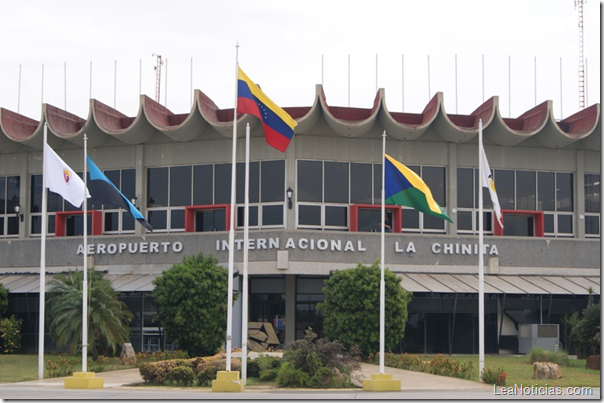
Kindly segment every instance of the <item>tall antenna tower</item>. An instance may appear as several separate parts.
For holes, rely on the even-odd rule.
[[[578,7],[578,17],[579,39],[579,57],[578,74],[579,96],[579,108],[584,110],[585,106],[585,66],[584,62],[583,39],[583,26],[584,22],[583,15],[583,3],[587,0],[575,0],[575,7]]]
[[[156,80],[155,97],[155,101],[160,104],[160,97],[161,75],[161,67],[163,63],[161,55],[151,54],[156,57],[156,64],[154,68],[156,72]]]

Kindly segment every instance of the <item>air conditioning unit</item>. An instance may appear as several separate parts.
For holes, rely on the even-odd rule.
[[[539,347],[551,351],[555,351],[559,344],[559,324],[520,324],[518,338],[519,342],[518,347],[518,352],[521,354],[528,354],[532,348]]]

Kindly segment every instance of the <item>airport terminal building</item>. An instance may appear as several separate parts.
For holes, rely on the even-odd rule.
[[[297,339],[308,326],[322,334],[322,313],[314,308],[323,300],[322,285],[332,272],[374,262],[380,255],[380,228],[382,133],[387,132],[386,152],[421,176],[453,223],[403,207],[386,206],[392,229],[385,237],[385,264],[413,294],[405,336],[393,351],[416,353],[478,353],[478,124],[483,121],[484,142],[504,217],[504,228],[498,227],[485,192],[485,353],[519,352],[520,324],[558,324],[564,314],[583,310],[589,297],[600,300],[600,233],[601,127],[600,104],[595,104],[557,122],[549,100],[513,119],[501,117],[498,97],[491,98],[469,115],[452,115],[445,112],[442,93],[437,93],[420,113],[389,112],[383,89],[378,91],[371,109],[331,106],[319,84],[312,106],[283,108],[299,123],[285,154],[267,146],[259,119],[249,115],[238,116],[237,209],[231,212],[230,201],[233,109],[220,109],[202,92],[196,89],[192,111],[178,115],[143,94],[137,116],[128,116],[92,98],[86,119],[45,103],[38,121],[0,107],[0,281],[9,291],[9,313],[23,319],[23,350],[36,351],[38,336],[43,130],[47,124],[49,144],[72,169],[83,172],[83,134],[87,134],[88,155],[126,197],[131,198],[155,230],[150,234],[126,212],[109,206],[88,206],[88,251],[83,248],[82,213],[54,193],[49,193],[46,253],[47,281],[56,273],[82,268],[84,253],[89,254],[89,265],[109,279],[135,317],[131,324],[131,339],[136,351],[173,348],[169,334],[164,334],[152,296],[152,280],[186,256],[203,252],[227,267],[229,216],[236,217],[235,289],[242,286],[245,125],[251,124],[250,165],[249,321],[272,322],[282,343]],[[241,346],[241,298],[234,309],[233,346]],[[47,334],[47,352],[55,348]]]

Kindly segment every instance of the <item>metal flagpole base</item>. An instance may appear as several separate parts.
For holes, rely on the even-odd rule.
[[[371,380],[362,380],[363,387],[362,389],[366,391],[373,391],[377,392],[390,391],[401,391],[401,380],[392,380],[392,374],[382,373],[377,373],[371,374]]]
[[[95,372],[74,372],[72,377],[65,378],[64,385],[64,389],[102,389],[104,386],[104,379],[95,377]]]
[[[245,386],[242,380],[240,380],[240,375],[239,371],[217,371],[217,379],[212,381],[212,392],[243,392]]]

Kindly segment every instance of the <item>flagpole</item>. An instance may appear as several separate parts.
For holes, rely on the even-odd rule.
[[[478,199],[479,209],[479,293],[478,298],[479,300],[478,309],[479,321],[479,377],[481,377],[484,369],[484,264],[483,253],[484,255],[483,245],[484,241],[483,236],[483,188],[482,182],[483,174],[482,151],[482,120],[479,118],[479,144],[478,151],[479,173]]]
[[[236,154],[237,132],[237,108],[238,86],[238,49],[239,45],[237,43],[236,48],[235,91],[234,107],[233,128],[232,156],[231,191],[229,242],[228,269],[228,287],[227,310],[226,355],[226,371],[231,372],[232,329],[232,304],[233,300],[234,246],[234,233],[236,209]]]
[[[82,311],[82,372],[87,372],[88,323],[88,311],[87,307],[88,297],[87,270],[87,223],[87,137],[85,132],[83,137],[84,141],[84,167],[83,174],[84,186],[83,219],[83,247],[84,251],[83,256],[83,280],[82,287],[83,285],[82,304],[83,302]]]
[[[39,320],[39,334],[38,357],[38,379],[43,379],[44,361],[44,345],[45,323],[45,259],[46,243],[47,221],[47,202],[46,179],[45,165],[46,161],[47,126],[44,122],[43,139],[42,177],[42,200],[41,233],[40,271],[40,281]]]
[[[381,247],[380,268],[381,272],[380,287],[380,364],[379,362],[380,368],[379,373],[384,374],[385,335],[385,282],[384,277],[385,239],[385,154],[386,134],[385,130],[382,135],[383,140],[382,149],[382,179],[381,202],[381,217],[382,222],[381,229]]]
[[[242,307],[242,341],[241,364],[241,378],[245,386],[247,375],[247,349],[248,327],[248,268],[249,252],[248,248],[249,230],[249,171],[250,137],[250,126],[248,122],[246,126],[246,140],[245,163],[245,180],[244,213],[244,238],[243,261]]]

